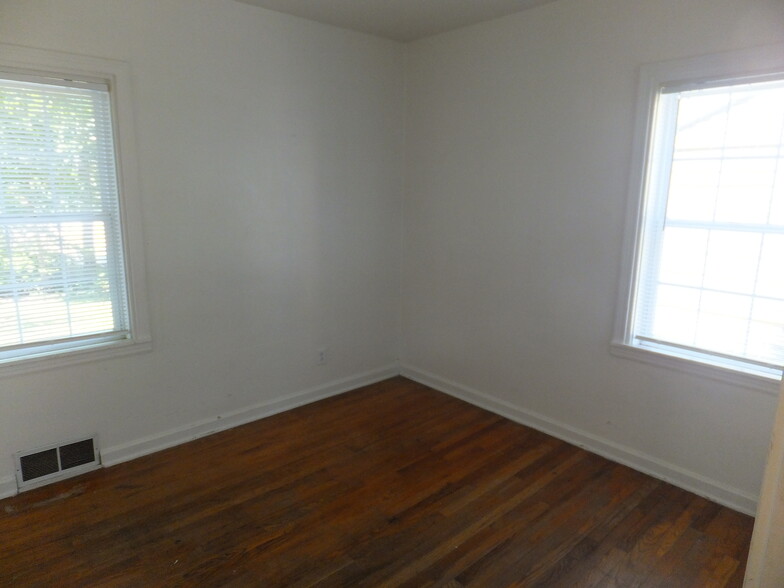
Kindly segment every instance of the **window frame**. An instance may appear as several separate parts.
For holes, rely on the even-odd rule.
[[[152,343],[147,304],[142,224],[141,197],[138,178],[134,129],[131,106],[130,67],[126,62],[5,44],[0,44],[0,72],[4,73],[58,80],[74,79],[90,83],[104,84],[109,88],[114,139],[114,151],[119,201],[119,213],[122,249],[124,259],[130,334],[127,338],[102,341],[100,335],[83,345],[60,348],[55,343],[50,350],[0,360],[0,377],[87,362],[150,350]]]
[[[784,77],[784,43],[757,48],[643,65],[639,72],[637,107],[631,156],[627,210],[621,264],[621,278],[616,309],[615,325],[610,350],[613,355],[656,365],[683,372],[776,394],[780,376],[760,374],[709,362],[705,357],[688,357],[687,352],[675,356],[669,350],[638,346],[633,341],[636,289],[643,259],[643,234],[646,221],[646,189],[654,172],[649,164],[652,152],[658,96],[664,88],[694,89],[724,85],[741,79],[755,81],[777,76]]]

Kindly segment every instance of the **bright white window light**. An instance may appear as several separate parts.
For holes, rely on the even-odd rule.
[[[130,338],[129,316],[110,94],[107,85],[0,73],[0,361]]]
[[[656,97],[644,187],[644,201],[636,280],[632,294],[627,345],[763,376],[779,377],[784,363],[784,79],[768,79],[725,81],[713,84],[663,86]]]

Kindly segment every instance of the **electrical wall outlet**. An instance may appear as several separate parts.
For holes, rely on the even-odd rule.
[[[327,363],[327,349],[326,347],[322,347],[317,350],[317,363],[318,365],[322,365]]]

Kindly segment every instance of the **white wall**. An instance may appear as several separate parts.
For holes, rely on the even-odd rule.
[[[0,42],[123,60],[131,65],[145,235],[145,250],[154,352],[0,379],[0,493],[10,491],[14,452],[97,432],[110,462],[221,426],[216,417],[255,407],[250,417],[394,372],[399,327],[400,197],[403,159],[404,49],[398,44],[293,18],[228,0],[3,0],[0,4]],[[328,364],[316,366],[317,348],[328,346]]]
[[[609,352],[619,280],[638,70],[640,64],[784,41],[784,4],[779,0],[562,0],[512,16],[417,42],[409,47],[407,185],[404,212],[403,363],[407,374],[570,439],[753,513],[775,408],[775,383],[768,394],[611,356]]]

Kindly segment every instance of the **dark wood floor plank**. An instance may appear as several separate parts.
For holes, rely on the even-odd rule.
[[[507,586],[622,587],[741,586],[752,526],[751,518],[405,379],[395,378],[123,464],[0,501],[0,586],[267,586],[392,586],[457,588]]]

